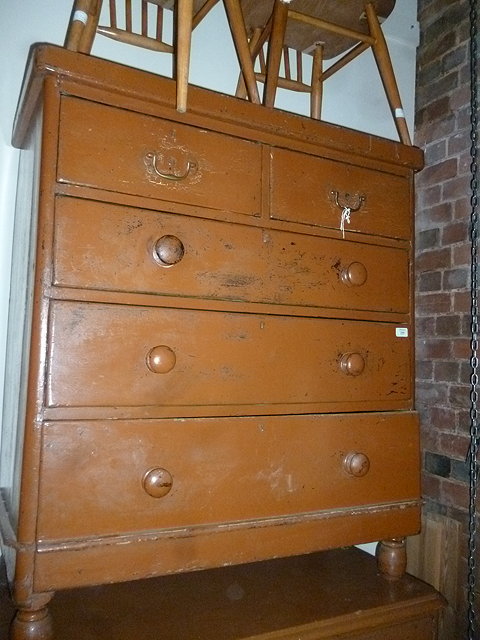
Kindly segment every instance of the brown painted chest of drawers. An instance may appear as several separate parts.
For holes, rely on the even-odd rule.
[[[2,533],[20,611],[40,611],[56,589],[246,562],[413,534],[419,529],[419,461],[418,428],[413,399],[411,262],[413,172],[423,163],[418,149],[192,88],[188,114],[175,112],[173,82],[53,47],[35,48],[16,122],[15,143],[22,148],[16,235],[20,250],[14,273],[11,336],[23,326],[22,340],[11,340],[9,366],[17,386],[5,410],[12,429],[6,441],[18,452],[3,494]]]

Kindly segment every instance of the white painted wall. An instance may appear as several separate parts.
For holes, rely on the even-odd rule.
[[[9,385],[3,374],[9,289],[9,280],[18,151],[10,145],[11,128],[29,46],[35,42],[63,43],[72,4],[70,0],[0,0],[0,59],[2,63],[0,86],[0,419],[4,384]],[[398,139],[373,59],[370,50],[325,83],[323,118],[327,121],[393,139]],[[238,67],[222,4],[220,3],[194,33],[192,45],[191,83],[226,93],[232,94],[236,86]],[[416,18],[417,0],[397,0],[395,10],[382,26],[386,35],[410,130],[413,130],[415,64],[418,29]],[[100,36],[95,41],[93,54],[170,76],[170,56],[121,45]],[[308,113],[308,97],[280,91],[277,106],[300,113]]]

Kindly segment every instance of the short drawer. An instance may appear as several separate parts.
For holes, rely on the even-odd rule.
[[[325,308],[337,308],[405,313],[409,313],[409,255],[408,250],[328,239],[158,212],[141,210],[60,196],[56,203],[54,285],[102,290],[143,292],[166,295]]]
[[[315,517],[315,512],[338,511],[355,507],[419,500],[417,420],[414,413],[385,413],[193,419],[148,421],[65,422],[44,424],[39,505],[38,536],[43,540],[169,528],[171,537],[189,534],[184,528],[211,525],[213,529],[223,522],[250,527],[273,524],[269,519],[296,516]]]
[[[261,151],[259,144],[129,111],[67,96],[61,104],[57,178],[61,182],[96,187],[115,192],[131,194],[252,215],[258,214],[260,207]]]
[[[345,232],[355,232],[395,238],[410,239],[412,226],[412,198],[410,180],[406,177],[282,149],[273,149],[271,153],[271,179],[270,200],[271,218],[336,229],[342,238],[341,223],[342,213],[350,211],[349,220],[344,220]]]
[[[52,304],[50,316],[50,346],[48,371],[47,402],[49,406],[155,406],[170,407],[172,417],[179,407],[201,406],[222,407],[221,412],[238,411],[241,405],[255,405],[260,413],[269,413],[275,405],[290,405],[292,414],[298,408],[335,402],[346,408],[352,403],[375,402],[375,409],[392,408],[392,402],[402,403],[400,408],[408,408],[411,397],[411,339],[405,336],[409,329],[388,323],[353,321],[166,308],[132,307],[121,305],[57,301]]]

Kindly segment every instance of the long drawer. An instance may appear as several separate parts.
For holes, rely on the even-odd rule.
[[[343,224],[345,232],[351,231],[388,237],[410,239],[412,229],[412,199],[410,182],[407,177],[299,153],[283,149],[273,149],[271,155],[271,166],[270,205],[272,218],[316,226],[338,229],[342,238],[341,223],[342,213],[349,213]]]
[[[292,413],[305,405],[339,402],[348,410],[348,403],[374,401],[377,409],[391,408],[391,401],[403,402],[402,408],[407,408],[411,397],[410,337],[403,337],[408,329],[388,323],[352,321],[166,308],[132,307],[121,305],[58,301],[52,303],[50,318],[50,346],[48,370],[47,405],[52,406],[171,406],[173,416],[177,406],[221,405],[228,414],[228,406],[258,405],[258,412],[269,412],[269,405],[291,405]]]
[[[173,122],[71,97],[64,97],[61,103],[57,177],[59,181],[100,188],[115,192],[142,196],[253,215],[258,214],[260,206],[261,168],[261,149],[259,144]]]
[[[61,286],[106,290],[146,292],[157,294],[277,304],[409,313],[409,274],[407,250],[309,236],[171,214],[140,210],[85,200],[62,197],[57,199],[56,212],[54,283]]]
[[[143,421],[65,422],[44,424],[38,528],[40,540],[71,538],[143,530],[170,529],[234,522],[239,526],[255,527],[255,521],[266,519],[265,526],[274,518],[293,515],[300,520],[302,515],[331,510],[419,499],[418,454],[418,433],[416,415],[412,413],[381,413],[377,414],[351,414]],[[171,535],[185,535],[185,531],[172,531]]]

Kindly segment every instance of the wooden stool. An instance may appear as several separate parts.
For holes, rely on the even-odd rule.
[[[132,0],[123,0],[125,12],[125,27],[119,28],[117,21],[117,0],[109,0],[110,16],[110,24],[106,26],[98,25],[103,0],[75,0],[66,36],[65,45],[67,49],[89,54],[91,50],[96,32],[118,41],[156,51],[173,54],[176,58],[177,108],[179,112],[186,112],[191,39],[191,32],[219,0],[178,0],[175,5],[176,13],[176,29],[175,46],[165,43],[163,33],[163,9],[173,9],[174,0],[141,0],[141,33],[134,33],[132,26]],[[149,35],[149,18],[148,5],[155,5],[156,11],[155,37]]]
[[[62,591],[57,594],[51,605],[58,640],[92,640],[154,638],[165,640],[291,640],[305,639],[328,640],[354,638],[358,640],[436,640],[439,619],[446,601],[431,587],[409,575],[394,583],[384,580],[377,572],[374,558],[357,549],[350,548],[294,557],[173,575],[127,583],[122,583]],[[12,614],[4,594],[5,616]]]
[[[277,87],[311,93],[311,117],[321,119],[322,83],[367,49],[372,48],[400,139],[405,144],[411,145],[410,138],[394,73],[385,39],[378,18],[386,18],[395,7],[395,0],[377,0],[373,2],[357,0],[268,0],[259,3],[255,0],[240,0],[240,10],[249,39],[238,40],[238,31],[233,34],[236,44],[243,77],[237,89],[237,96],[248,97],[252,102],[260,102],[256,81],[265,82],[263,105],[273,108]],[[312,74],[310,83],[304,82],[302,75],[302,53],[313,54]],[[297,71],[295,76],[290,72],[290,50],[296,51]],[[323,61],[334,57],[343,52],[344,56],[323,72]],[[259,59],[260,73],[254,73],[254,62]],[[268,41],[268,55],[265,63],[263,46]],[[280,66],[283,51],[284,77],[280,77]]]

